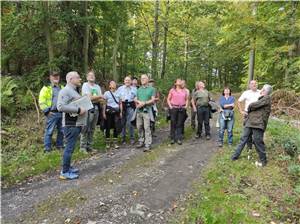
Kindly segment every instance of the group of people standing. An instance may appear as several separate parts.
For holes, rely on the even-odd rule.
[[[73,71],[66,75],[66,86],[60,85],[60,75],[56,72],[52,72],[49,77],[50,85],[45,86],[41,89],[39,97],[39,105],[46,117],[46,125],[44,139],[44,149],[47,154],[51,151],[52,134],[57,128],[56,148],[64,149],[60,179],[76,179],[79,175],[79,170],[71,165],[71,159],[77,139],[80,135],[80,150],[85,153],[92,152],[93,138],[96,126],[98,123],[104,132],[107,150],[119,148],[118,138],[121,133],[122,144],[126,144],[128,135],[131,146],[135,144],[134,126],[136,125],[138,136],[137,148],[142,148],[145,152],[150,151],[155,128],[155,121],[158,111],[156,104],[159,100],[159,93],[154,87],[154,80],[150,80],[146,74],[141,75],[139,87],[136,79],[129,76],[124,77],[124,84],[118,88],[116,81],[109,81],[107,90],[102,94],[101,87],[97,84],[94,72],[90,70],[86,75],[87,82],[83,83],[81,90],[81,78],[77,72]],[[170,143],[182,144],[184,136],[184,125],[188,115],[187,109],[191,105],[192,125],[195,129],[195,116],[198,120],[198,125],[195,138],[201,138],[204,124],[204,135],[207,140],[211,139],[210,126],[212,95],[205,89],[205,83],[201,81],[196,82],[195,88],[191,95],[183,79],[176,79],[167,96],[167,104],[169,109],[170,125]],[[247,142],[251,142],[251,134],[253,134],[253,140],[261,159],[262,165],[266,164],[263,136],[268,116],[264,115],[263,125],[254,128],[255,119],[251,119],[252,111],[256,111],[270,101],[267,96],[271,93],[270,86],[263,88],[263,103],[259,100],[262,93],[258,90],[254,79],[250,84],[250,90],[243,93],[238,102],[238,106],[245,119],[245,127],[243,135],[232,160],[236,160]],[[228,144],[232,145],[233,141],[234,109],[234,98],[231,94],[231,90],[225,87],[219,102],[219,147],[223,146],[224,133],[227,128],[228,135]],[[82,107],[75,106],[71,102],[81,97],[83,95],[88,95],[94,107],[88,110]],[[247,102],[243,110],[240,102]],[[252,102],[261,102],[253,106]],[[268,112],[267,108],[264,112]]]

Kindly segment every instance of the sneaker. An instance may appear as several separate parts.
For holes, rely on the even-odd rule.
[[[180,145],[182,145],[182,141],[180,140],[179,140],[176,142]]]
[[[88,152],[86,148],[80,148],[80,152],[85,153],[83,154],[88,154]]]
[[[76,174],[80,173],[79,172],[79,169],[74,167],[70,167],[69,170],[69,172]]]
[[[206,135],[206,140],[210,140],[211,138],[211,136],[210,135]]]
[[[69,171],[69,172],[64,173],[61,171],[59,178],[62,180],[70,180],[77,179],[79,176],[76,174]]]
[[[60,151],[63,151],[65,147],[63,146],[57,146],[56,149]]]
[[[145,145],[143,143],[139,143],[136,147],[137,148],[141,148]]]
[[[201,138],[201,135],[197,134],[195,136],[196,140],[197,139]]]
[[[119,149],[119,145],[115,143],[114,145],[114,149]]]
[[[170,144],[174,144],[176,142],[172,139],[170,143]]]
[[[126,145],[126,139],[122,139],[122,140],[121,144],[124,145]]]
[[[133,139],[131,139],[130,142],[131,145],[134,145],[135,144],[135,140]]]
[[[221,147],[219,148],[223,147],[223,144],[222,143],[218,143],[218,147]]]
[[[145,146],[144,150],[142,151],[147,152],[148,152],[152,149],[151,148],[150,146]]]
[[[256,161],[255,164],[256,167],[262,167],[266,166],[267,163],[265,162],[260,162]]]
[[[231,159],[233,161],[238,160],[238,157],[236,156],[232,156]]]

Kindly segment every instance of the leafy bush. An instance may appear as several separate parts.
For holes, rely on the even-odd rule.
[[[11,77],[2,77],[1,80],[1,107],[2,113],[7,113],[5,114],[13,115],[14,112],[15,114],[14,105],[14,93],[16,89],[18,86],[15,80]]]
[[[288,172],[292,177],[296,179],[300,178],[300,165],[298,164],[293,163],[291,164],[290,164],[288,168]]]

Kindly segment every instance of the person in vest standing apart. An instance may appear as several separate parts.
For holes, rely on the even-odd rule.
[[[149,86],[149,79],[147,75],[143,74],[141,77],[141,85],[138,89],[137,92],[137,96],[135,100],[137,109],[136,121],[137,125],[139,139],[139,143],[137,147],[137,148],[141,148],[145,145],[144,152],[148,152],[151,148],[152,140],[151,128],[150,127],[151,116],[153,117],[152,111],[151,108],[153,104],[155,101],[155,91],[153,87]]]
[[[130,122],[135,110],[135,104],[134,100],[136,96],[137,92],[137,88],[133,86],[132,87],[132,82],[131,77],[127,76],[126,76],[124,80],[124,85],[119,87],[117,91],[117,92],[120,97],[121,98],[123,111],[122,120],[123,127],[122,128],[122,143],[126,145],[126,128],[129,132],[130,140],[130,144],[134,144],[135,140],[134,139],[134,127]]]
[[[233,136],[234,116],[234,105],[235,99],[232,95],[231,97],[231,92],[230,88],[226,87],[225,87],[223,91],[222,95],[219,100],[219,104],[221,108],[219,119],[220,128],[219,131],[219,141],[218,146],[221,147],[223,146],[223,141],[224,137],[225,129],[227,129],[228,141],[228,145],[232,147],[233,140]]]
[[[247,119],[246,119],[242,136],[238,145],[234,153],[231,158],[233,161],[238,159],[251,134],[253,135],[253,142],[255,146],[257,152],[259,156],[260,162],[256,161],[255,166],[265,166],[267,163],[267,159],[265,149],[265,145],[263,140],[268,121],[271,111],[271,100],[272,86],[265,84],[260,92],[260,96],[258,100],[248,105],[247,109],[248,113]]]
[[[257,84],[256,80],[251,80],[249,84],[249,90],[244,91],[240,97],[239,98],[237,103],[239,110],[239,112],[243,115],[244,121],[244,125],[248,115],[248,106],[252,103],[256,101],[257,101],[260,96],[260,92],[257,88]],[[252,148],[252,135],[251,133],[247,143],[248,149],[251,150]],[[243,102],[245,102],[244,109],[241,104]]]
[[[192,97],[192,103],[194,111],[197,111],[198,124],[198,128],[196,136],[196,138],[200,138],[201,137],[203,124],[204,122],[206,139],[208,140],[211,138],[210,133],[210,128],[209,119],[210,113],[209,102],[211,98],[210,93],[205,89],[205,85],[204,82],[200,81],[199,80],[198,89],[194,94]]]
[[[103,113],[103,117],[105,120],[105,131],[106,145],[106,149],[109,150],[112,146],[116,149],[120,148],[119,147],[118,143],[118,139],[117,139],[120,132],[121,122],[120,118],[122,118],[122,102],[119,95],[116,90],[117,86],[115,81],[110,81],[109,84],[109,91],[104,92],[104,98],[106,101],[106,105],[104,105]],[[113,139],[111,139],[111,137],[110,130],[113,129]]]
[[[187,91],[182,87],[184,87],[181,79],[177,79],[174,86],[169,92],[167,99],[167,102],[170,109],[171,123],[171,128],[170,132],[171,140],[171,144],[173,144],[176,142],[180,145],[182,144],[183,132],[183,128],[186,116],[186,111],[188,104],[189,100],[189,96]]]
[[[95,128],[98,120],[100,109],[100,100],[103,98],[100,86],[95,83],[96,79],[95,76],[94,71],[89,71],[86,75],[87,82],[84,83],[82,87],[82,95],[88,95],[90,98],[93,104],[94,108],[89,110],[87,116],[87,125],[83,127],[82,132],[81,130],[80,150],[85,153],[93,151],[91,147],[93,142],[93,137]]]
[[[42,88],[39,95],[39,105],[46,117],[46,124],[44,138],[44,152],[49,153],[51,150],[52,135],[56,127],[57,131],[56,146],[60,151],[64,147],[63,140],[62,113],[57,110],[57,101],[60,90],[64,87],[59,85],[60,80],[60,76],[58,72],[51,72],[49,77],[50,81],[50,84]]]
[[[60,174],[60,179],[74,179],[78,178],[78,174],[79,170],[76,168],[71,166],[71,160],[72,156],[76,143],[78,137],[79,137],[82,127],[86,125],[87,116],[86,109],[72,105],[70,105],[71,102],[81,97],[79,93],[79,88],[81,85],[81,79],[79,75],[76,71],[71,71],[66,76],[67,86],[61,90],[58,97],[57,107],[60,112],[63,112],[63,117],[64,135],[66,140],[66,144],[63,155],[63,165],[62,170]]]

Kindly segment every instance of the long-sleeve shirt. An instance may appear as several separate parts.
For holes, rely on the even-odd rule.
[[[229,96],[226,100],[226,97],[225,96],[221,96],[219,100],[219,105],[220,105],[222,109],[226,109],[231,110],[234,108],[232,107],[230,107],[224,108],[224,105],[229,104],[233,104],[235,102],[235,98],[233,96]]]

